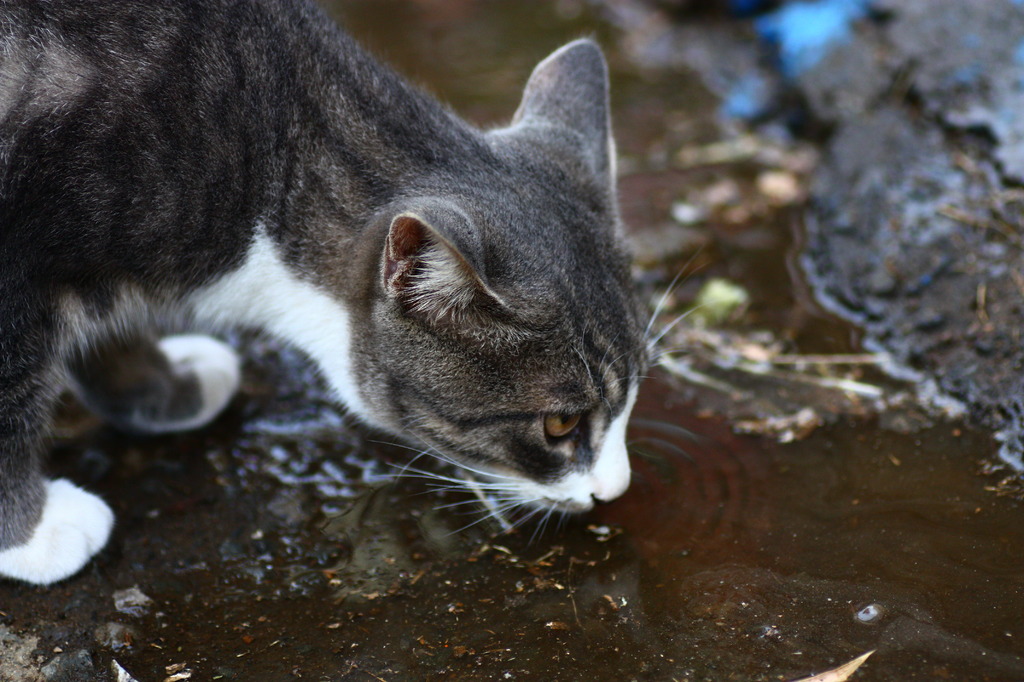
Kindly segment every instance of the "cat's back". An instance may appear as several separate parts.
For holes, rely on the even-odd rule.
[[[389,199],[399,180],[444,161],[458,166],[483,150],[478,133],[365,53],[311,0],[107,0],[98,3],[75,0],[0,0],[0,244],[16,230],[27,241],[47,240],[54,230],[89,229],[90,243],[116,243],[121,251],[107,259],[133,271],[154,269],[151,260],[131,261],[135,250],[152,252],[153,239],[161,239],[161,253],[177,249],[171,268],[192,255],[190,269],[214,248],[210,234],[239,245],[257,221],[286,221],[289,214],[325,213],[348,220]],[[308,209],[304,191],[319,186],[343,205]],[[222,267],[239,255],[235,247],[230,258],[218,255],[214,263]],[[98,270],[92,261],[82,267]]]
[[[188,24],[188,9],[196,3],[177,1],[154,3],[119,2],[87,3],[63,1],[9,0],[0,4],[0,120],[23,122],[42,115],[64,112],[91,93],[109,97],[141,85],[157,63],[166,63]],[[119,78],[109,78],[115,71]]]
[[[298,116],[295,109],[310,52],[328,44],[332,26],[310,3],[287,0],[186,0],[81,2],[77,0],[17,0],[0,2],[0,245],[8,255],[25,253],[27,245],[48,242],[74,244],[78,250],[56,249],[50,261],[96,271],[113,264],[127,272],[174,271],[184,260],[221,267],[237,257],[241,233],[255,223],[286,163],[288,136]]]
[[[121,0],[82,2],[75,0],[9,0],[0,2],[0,122],[26,122],[40,116],[66,115],[76,108],[104,104],[109,111],[141,105],[146,97],[151,105],[181,103],[200,104],[217,94],[226,101],[228,92],[243,95],[259,87],[262,96],[287,83],[286,75],[294,76],[302,56],[296,48],[303,36],[313,45],[331,25],[306,1],[260,0],[165,0],[155,3]]]

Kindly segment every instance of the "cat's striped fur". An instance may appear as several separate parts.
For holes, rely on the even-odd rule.
[[[86,403],[124,428],[149,432],[195,427],[212,419],[238,386],[238,363],[225,345],[194,335],[157,342],[160,333],[191,328],[213,332],[236,325],[257,327],[300,346],[319,366],[340,401],[365,422],[487,477],[484,485],[502,500],[574,512],[619,495],[630,481],[624,429],[645,359],[642,329],[617,213],[605,63],[594,43],[577,40],[538,65],[509,127],[485,133],[467,124],[368,56],[307,0],[105,0],[9,0],[0,4],[0,574],[41,584],[61,579],[77,571],[107,541],[113,517],[99,497],[42,476],[42,442],[54,396],[67,379]],[[571,432],[554,436],[545,419],[554,415],[582,416]]]

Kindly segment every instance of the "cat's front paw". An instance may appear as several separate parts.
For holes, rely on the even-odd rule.
[[[151,424],[151,431],[171,431],[186,430],[201,427],[212,421],[226,406],[239,388],[241,375],[239,358],[233,349],[225,343],[204,335],[179,335],[161,339],[158,345],[177,372],[194,375],[200,387],[201,403],[198,411],[187,418],[168,422],[167,424]]]
[[[0,551],[0,575],[36,584],[46,585],[69,577],[77,572],[106,544],[113,526],[114,514],[102,499],[77,487],[65,479],[48,481],[46,503],[39,521],[28,543]]]

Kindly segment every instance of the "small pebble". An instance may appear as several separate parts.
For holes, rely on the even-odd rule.
[[[772,170],[761,173],[757,179],[757,190],[773,204],[781,206],[791,204],[798,200],[801,196],[801,190],[799,182],[796,176],[789,172]]]
[[[58,654],[43,666],[41,671],[46,682],[79,682],[94,679],[94,666],[91,654],[83,649],[74,652]]]
[[[115,682],[139,682],[134,678],[115,660],[111,661],[111,668],[114,675]]]
[[[138,635],[137,631],[132,626],[121,623],[113,622],[108,622],[96,627],[94,631],[94,636],[98,644],[103,648],[118,651],[125,648],[131,647]]]
[[[706,214],[705,210],[698,206],[687,202],[677,201],[672,204],[671,209],[671,217],[678,223],[684,225],[691,225],[702,222],[706,219]]]
[[[114,606],[120,612],[135,616],[140,616],[146,613],[154,601],[141,591],[136,585],[127,589],[117,591],[113,593]]]
[[[855,617],[858,622],[869,624],[873,624],[879,621],[885,615],[885,610],[883,606],[879,604],[873,603],[863,607],[856,612]]]
[[[710,186],[702,192],[702,202],[710,207],[717,208],[733,204],[741,200],[741,191],[736,181],[729,179],[723,179]]]

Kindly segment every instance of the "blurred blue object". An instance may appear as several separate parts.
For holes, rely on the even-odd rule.
[[[724,117],[750,121],[766,113],[770,106],[773,95],[772,89],[760,73],[752,73],[742,77],[732,85],[722,102],[720,112]]]
[[[872,0],[816,0],[792,2],[756,20],[755,27],[761,38],[777,46],[781,72],[788,77],[795,77],[816,65],[834,45],[847,41],[850,37],[852,23],[868,14]]]

